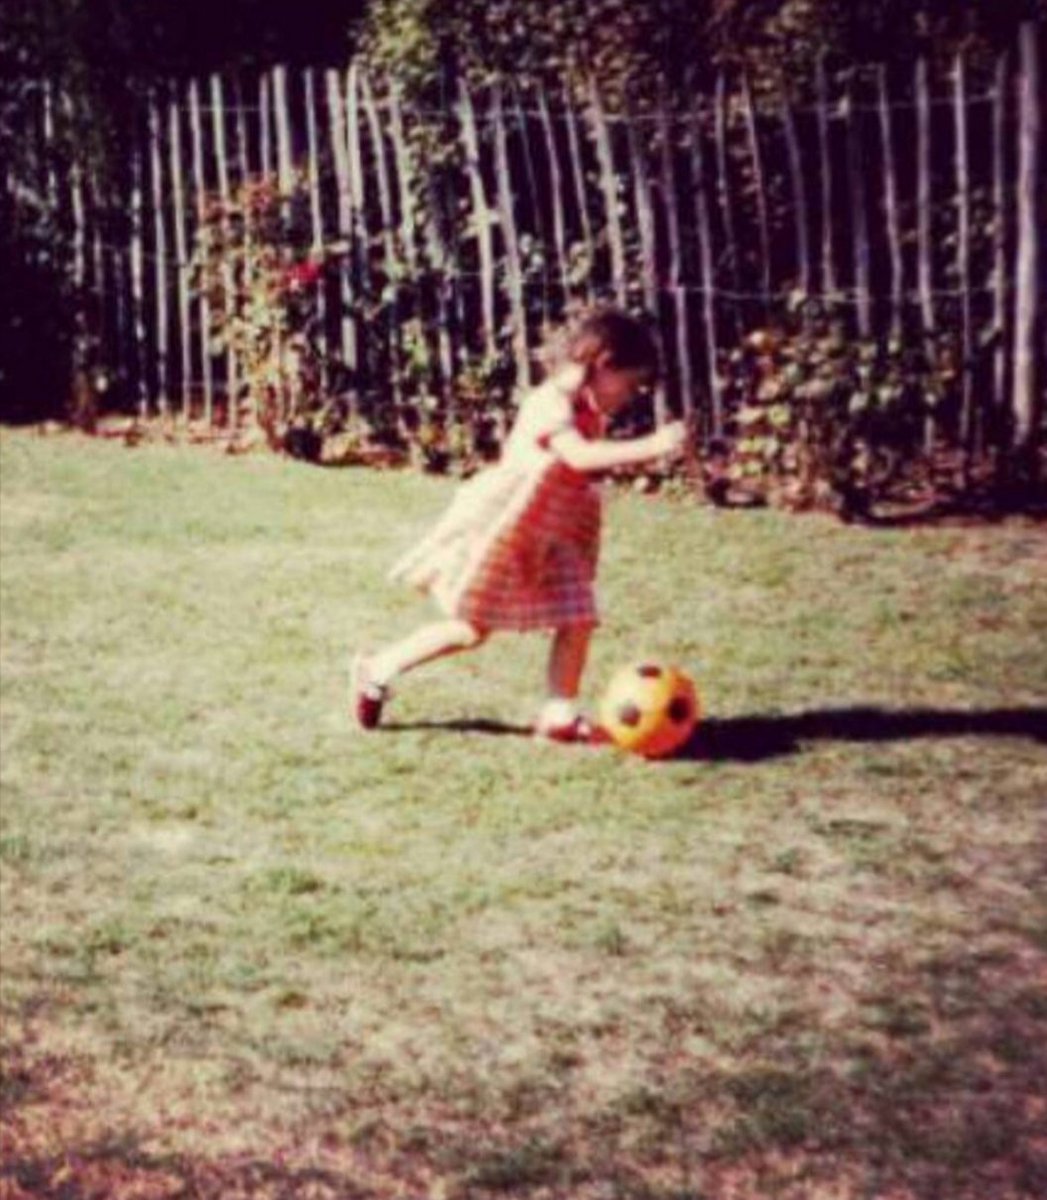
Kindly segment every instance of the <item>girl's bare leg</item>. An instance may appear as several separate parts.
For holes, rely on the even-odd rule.
[[[555,631],[551,647],[547,675],[548,691],[550,698],[572,701],[576,699],[579,693],[582,675],[586,664],[592,633],[592,626],[566,626]]]
[[[551,644],[547,675],[548,697],[539,714],[536,729],[539,734],[557,741],[589,740],[581,735],[581,729],[588,724],[582,720],[578,711],[577,702],[582,676],[587,659],[592,630],[591,626],[568,626],[556,630]]]
[[[368,657],[367,662],[368,674],[372,681],[379,684],[386,684],[394,678],[431,661],[477,647],[485,641],[488,635],[486,630],[482,630],[464,620],[450,619],[427,624],[401,640]]]

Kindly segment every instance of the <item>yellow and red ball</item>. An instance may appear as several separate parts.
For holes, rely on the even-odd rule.
[[[672,754],[688,741],[700,718],[700,703],[694,681],[680,668],[651,661],[635,663],[621,668],[614,674],[600,702],[599,711],[601,723],[612,739],[620,748],[647,758],[661,758]]]

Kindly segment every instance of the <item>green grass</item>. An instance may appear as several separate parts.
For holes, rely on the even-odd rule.
[[[626,495],[610,501],[601,582],[604,617],[587,678],[591,700],[617,664],[642,655],[679,661],[695,675],[707,713],[701,736],[682,759],[651,765],[612,753],[537,746],[518,734],[542,695],[544,639],[509,636],[403,681],[384,731],[362,736],[347,723],[347,653],[409,630],[428,608],[384,582],[384,571],[449,499],[449,482],[397,473],[319,470],[281,460],[6,432],[2,434],[2,822],[0,826],[5,1097],[20,1140],[0,1173],[27,1188],[60,1157],[200,1182],[207,1170],[235,1172],[244,1194],[360,1196],[787,1197],[1031,1198],[1047,1187],[1042,1080],[1047,1077],[1047,827],[1047,531],[1028,523],[871,531],[770,512],[735,513]],[[77,1105],[76,1133],[54,1115]]]

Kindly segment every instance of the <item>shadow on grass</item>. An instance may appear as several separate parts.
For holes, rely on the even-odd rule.
[[[103,1197],[131,1195],[142,1200],[224,1200],[231,1196],[268,1200],[271,1196],[287,1200],[378,1200],[384,1193],[361,1185],[346,1171],[305,1166],[292,1168],[263,1159],[245,1161],[242,1157],[224,1160],[146,1154],[134,1137],[127,1137],[80,1144],[59,1155],[51,1153],[14,1153],[0,1169],[0,1195],[6,1196],[5,1181],[17,1190],[10,1193],[13,1197],[31,1196],[39,1200],[99,1200]]]
[[[1024,737],[1047,745],[1047,707],[976,710],[952,710],[936,709],[890,710],[858,706],[849,708],[812,710],[794,714],[721,718],[711,717],[703,721],[685,746],[668,761],[731,761],[752,762],[799,753],[802,742],[831,740],[861,742],[908,740],[919,738],[973,736]],[[383,724],[379,732],[399,732],[429,730],[493,736],[531,737],[532,727],[482,718],[461,718]]]
[[[460,718],[456,719],[396,723],[396,722],[385,723],[378,728],[378,732],[400,732],[430,730],[496,736],[510,736],[530,738],[533,734],[533,726],[509,723],[483,718]]]
[[[1047,1146],[1043,1136],[1043,1079],[1047,1077],[1047,1002],[1041,989],[1042,957],[1022,948],[973,952],[962,948],[913,961],[906,955],[886,956],[879,973],[855,999],[850,1022],[828,1030],[817,1007],[792,1009],[749,1050],[736,1050],[722,1066],[691,1059],[668,1026],[660,1071],[604,1108],[574,1109],[564,1121],[562,1080],[533,1106],[551,1114],[524,1132],[495,1111],[482,1129],[447,1130],[440,1138],[441,1158],[456,1176],[514,1196],[613,1196],[620,1200],[711,1200],[728,1194],[741,1200],[804,1200],[829,1195],[845,1200],[1027,1200],[1047,1196]]]
[[[1008,488],[984,487],[967,495],[943,496],[916,506],[888,512],[870,513],[860,518],[862,524],[872,528],[901,529],[940,525],[969,526],[982,526],[1000,523],[1013,518],[1042,521],[1047,520],[1047,489],[1042,484],[1021,486],[1016,484]]]
[[[1047,1078],[1047,1009],[1043,925],[1030,919],[1028,890],[1042,875],[1036,862],[1014,876],[1015,891],[987,898],[982,941],[868,951],[877,967],[854,986],[846,1021],[826,1021],[821,1001],[798,986],[791,1005],[770,1013],[754,1040],[735,1041],[733,1006],[717,1007],[700,985],[692,1005],[675,995],[642,1077],[615,1097],[592,1104],[582,1074],[569,1062],[519,1086],[464,1087],[460,1104],[437,1096],[430,1109],[400,1111],[397,1089],[356,1092],[351,1077],[333,1089],[340,1100],[319,1123],[316,1114],[238,1155],[208,1145],[209,1122],[184,1132],[182,1153],[150,1150],[156,1117],[120,1129],[91,1088],[91,1068],[36,1049],[34,1038],[0,1043],[0,1197],[83,1200],[134,1196],[138,1200],[379,1200],[443,1194],[454,1200],[719,1200],[810,1200],[821,1195],[846,1200],[1032,1200],[1047,1196],[1043,1079]],[[778,949],[775,970],[804,979],[812,960]],[[291,1075],[272,1085],[284,1093],[310,1086]],[[701,1047],[710,1039],[720,1048],[712,1057]]]
[[[703,722],[675,758],[714,761],[757,761],[797,753],[803,741],[838,741],[873,742],[935,737],[1023,737],[1047,744],[1047,707],[976,710],[915,709],[891,710],[859,706],[848,708],[814,710],[788,715],[760,715],[732,718],[710,718]]]
[[[89,1200],[130,1195],[145,1200],[378,1200],[436,1194],[427,1185],[437,1180],[454,1200],[571,1200],[611,1196],[619,1200],[709,1200],[728,1195],[744,1200],[803,1200],[830,1195],[843,1200],[1029,1200],[1047,1195],[1047,1149],[1043,1137],[1043,1079],[1047,1077],[1047,1002],[1041,989],[1043,957],[1019,946],[973,951],[963,946],[914,959],[906,952],[884,957],[879,973],[856,994],[848,1023],[826,1028],[816,1007],[797,1009],[763,1032],[759,1044],[716,1064],[689,1056],[671,1027],[648,1081],[601,1106],[565,1103],[574,1083],[567,1073],[551,1079],[522,1112],[512,1094],[492,1092],[483,1108],[434,1109],[431,1121],[398,1121],[395,1098],[375,1099],[375,1141],[326,1137],[322,1153],[313,1138],[258,1146],[244,1155],[209,1150],[205,1137],[189,1153],[153,1153],[137,1131],[108,1132],[105,1111],[87,1120],[75,1065],[9,1051],[4,1068],[28,1084],[7,1097],[0,1194],[54,1200]]]

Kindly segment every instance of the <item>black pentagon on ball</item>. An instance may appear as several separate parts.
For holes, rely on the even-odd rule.
[[[636,727],[640,722],[642,717],[642,713],[639,707],[632,703],[628,702],[621,705],[617,712],[618,721],[623,725],[627,727]]]
[[[671,702],[667,710],[670,720],[676,723],[684,723],[690,719],[692,714],[692,709],[690,701],[686,697],[680,696],[676,696]]]
[[[661,676],[662,672],[662,668],[655,664],[643,664],[637,667],[637,673],[644,678],[657,678]]]

